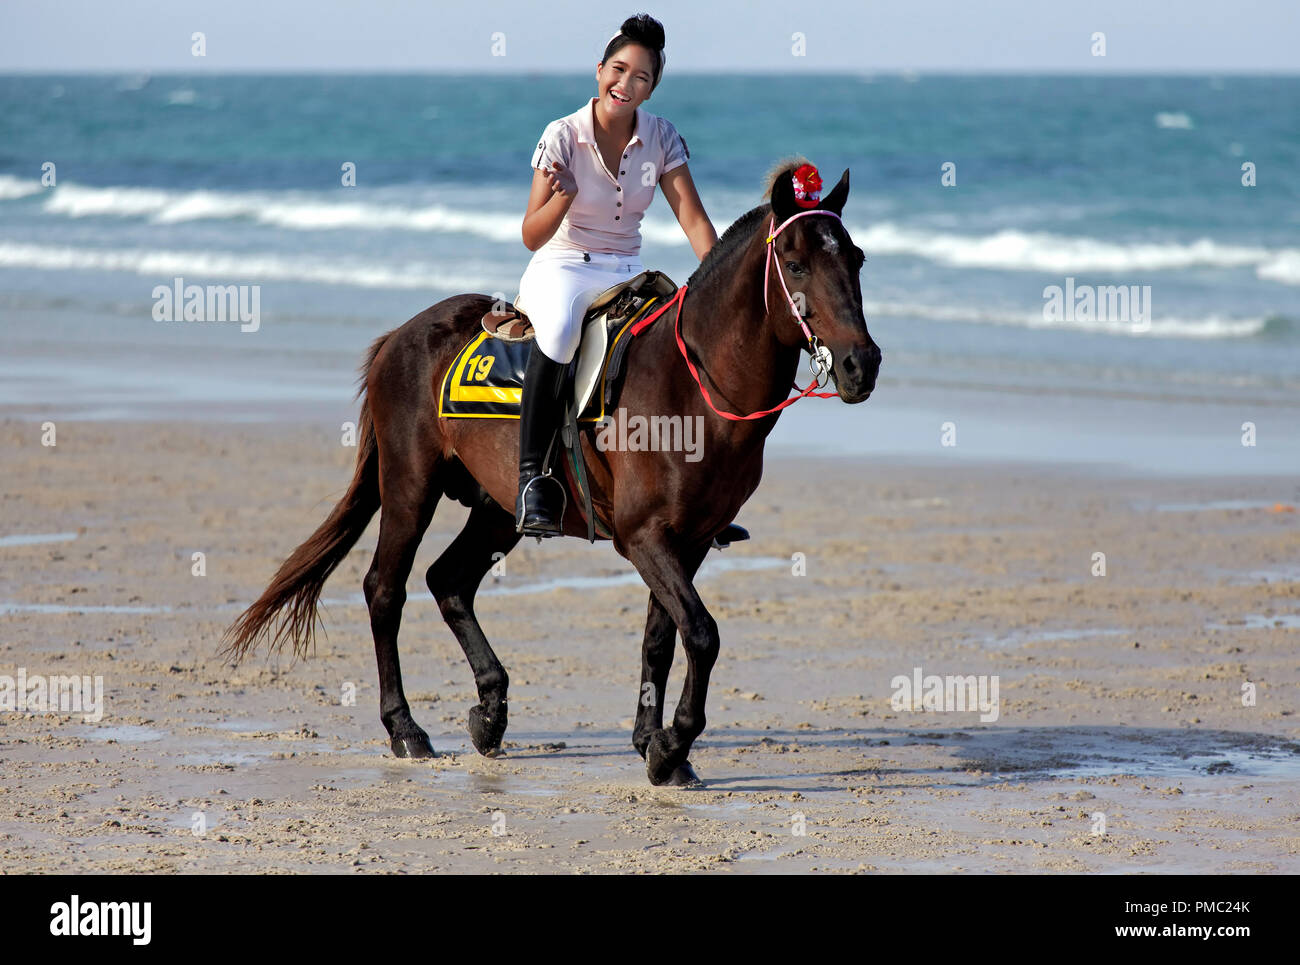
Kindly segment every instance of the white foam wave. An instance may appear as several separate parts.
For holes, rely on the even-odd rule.
[[[430,264],[343,263],[319,257],[204,251],[93,248],[0,242],[0,267],[58,270],[124,272],[166,280],[178,275],[195,279],[212,278],[230,281],[284,281],[386,289],[437,289],[453,293],[466,291],[503,292],[510,298],[517,289],[517,277],[442,271]],[[1201,318],[1154,318],[1143,332],[1130,323],[1088,320],[1048,321],[1038,312],[896,302],[874,302],[864,305],[868,317],[884,316],[1005,325],[1029,328],[1063,328],[1117,335],[1210,339],[1253,336],[1264,329],[1267,319],[1212,316]]]
[[[1173,129],[1190,130],[1194,126],[1191,118],[1186,112],[1158,112],[1154,118],[1156,126],[1162,129]]]
[[[183,192],[135,187],[90,187],[72,184],[59,187],[43,207],[47,213],[71,217],[143,217],[162,225],[204,220],[247,219],[260,224],[302,231],[351,229],[451,233],[466,233],[498,243],[519,242],[523,211],[507,213],[449,207],[439,204],[409,206],[371,201],[332,201],[317,195],[224,192],[201,190]],[[666,245],[688,244],[677,222],[646,217],[642,224],[643,239]]]
[[[372,200],[333,200],[322,194],[226,192],[209,190],[181,191],[136,187],[92,187],[67,183],[53,189],[42,207],[47,213],[74,218],[95,217],[146,218],[161,225],[203,220],[241,219],[291,230],[388,230],[468,234],[504,244],[518,242],[522,213],[483,211],[437,204],[412,205]],[[909,227],[886,221],[851,228],[855,241],[871,255],[911,256],[954,267],[1053,273],[1161,271],[1200,267],[1253,268],[1262,280],[1300,286],[1300,249],[1228,244],[1205,238],[1190,242],[1119,243],[1094,238],[1008,229],[978,236]],[[688,244],[679,226],[670,219],[647,216],[641,226],[643,240],[656,244],[679,246]],[[42,190],[38,183],[0,175],[0,199],[23,197]]]
[[[123,187],[101,188],[90,188],[77,185],[64,185],[56,188],[43,207],[46,212],[77,218],[103,216],[136,217],[154,214],[165,206],[170,196],[169,192],[157,189]]]
[[[466,233],[500,242],[518,241],[523,214],[504,214],[452,208],[436,204],[414,207],[363,201],[330,201],[316,195],[225,192],[202,190],[182,192],[138,187],[94,187],[66,185],[58,187],[43,207],[48,213],[71,217],[146,217],[154,223],[173,224],[192,221],[245,218],[262,224],[298,230],[331,230],[347,228],[366,230],[398,230]]]
[[[1257,246],[1226,245],[1206,238],[1185,244],[1176,242],[1123,244],[1088,238],[1008,230],[986,235],[959,235],[906,228],[888,222],[851,230],[855,241],[870,255],[909,255],[956,267],[1060,273],[1092,271],[1107,272],[1175,270],[1201,266],[1233,268],[1256,266],[1259,277],[1282,281],[1290,275],[1289,268],[1300,255],[1300,249],[1273,249]],[[1258,269],[1275,264],[1281,264],[1268,276]]]
[[[1300,285],[1300,251],[1286,250],[1279,253],[1258,267],[1256,273],[1260,278],[1290,285]]]
[[[168,279],[176,275],[228,280],[293,281],[370,288],[403,289],[440,289],[452,292],[475,291],[492,292],[501,291],[512,297],[517,289],[518,277],[474,275],[461,271],[445,271],[428,264],[344,263],[327,258],[205,251],[129,249],[107,249],[0,242],[0,267],[18,267],[45,270],[82,270],[132,273]]]
[[[1230,318],[1216,315],[1199,318],[1167,317],[1150,319],[1149,324],[1089,319],[1049,320],[1044,318],[1042,312],[1023,312],[1012,309],[1000,310],[958,306],[941,306],[901,302],[864,302],[864,310],[869,322],[872,316],[922,319],[926,320],[991,324],[1037,329],[1065,329],[1126,336],[1206,339],[1248,337],[1262,332],[1267,324],[1267,317]]]
[[[0,175],[0,201],[16,199],[39,193],[43,188],[39,181],[21,179],[8,175]]]

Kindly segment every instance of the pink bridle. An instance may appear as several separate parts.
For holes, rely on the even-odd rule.
[[[764,286],[764,298],[765,310],[768,310],[768,301],[769,275],[775,248],[775,239],[786,227],[798,218],[810,215],[829,215],[843,221],[835,212],[822,209],[811,209],[798,212],[785,220],[780,227],[773,230],[775,223],[774,216],[770,217],[769,234],[765,240],[767,247]],[[788,304],[811,347],[814,357],[816,357],[817,340],[804,321],[787,287],[778,263],[777,273]]]

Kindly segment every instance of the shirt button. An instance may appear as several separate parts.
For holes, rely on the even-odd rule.
[[[616,189],[616,190],[621,192],[621,186],[617,186]]]
[[[616,215],[614,219],[615,220],[620,220],[620,216]]]
[[[619,203],[616,203],[616,206],[621,206],[621,202],[617,202]]]
[[[624,154],[623,157],[626,158],[630,156],[628,154]]]
[[[621,176],[627,172],[625,170],[621,170],[620,173]]]

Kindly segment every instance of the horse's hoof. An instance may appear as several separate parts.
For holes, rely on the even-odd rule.
[[[393,737],[391,741],[391,748],[395,756],[399,758],[434,758],[438,756],[426,734],[420,734],[415,736],[401,737]]]
[[[693,769],[689,761],[687,761],[674,770],[667,783],[671,786],[687,788],[701,788],[705,785]]]
[[[672,759],[673,753],[669,746],[670,736],[668,730],[660,729],[652,735],[646,750],[647,773],[651,783],[656,786],[660,786],[671,783],[675,775],[681,766],[674,763]]]
[[[481,705],[474,705],[469,709],[467,726],[472,741],[477,751],[485,757],[498,757],[501,752],[501,743],[507,726],[508,716],[505,702],[501,701],[496,712],[491,718],[487,716]]]

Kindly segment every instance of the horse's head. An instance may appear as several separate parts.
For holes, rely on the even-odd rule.
[[[854,244],[839,217],[849,193],[849,172],[846,168],[836,186],[825,197],[813,204],[820,181],[815,181],[813,192],[800,182],[802,198],[796,196],[795,173],[810,171],[808,165],[784,168],[773,179],[770,196],[772,215],[778,230],[768,257],[772,270],[767,281],[770,310],[778,340],[785,344],[809,347],[805,334],[792,315],[796,308],[817,341],[831,352],[831,375],[840,398],[853,404],[867,399],[875,386],[882,354],[868,331],[864,317],[859,275],[866,255]],[[818,211],[832,212],[836,217],[813,213],[786,223],[794,215]]]

